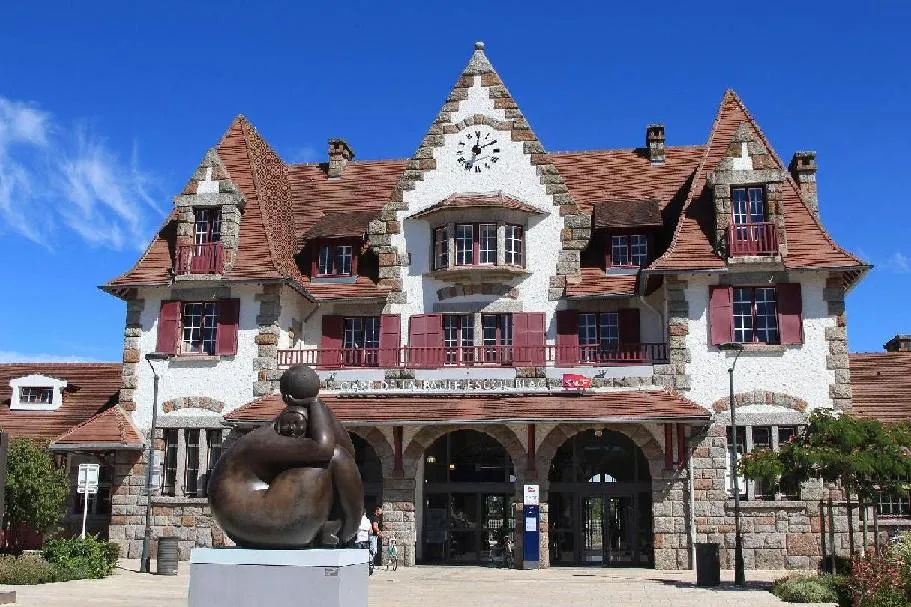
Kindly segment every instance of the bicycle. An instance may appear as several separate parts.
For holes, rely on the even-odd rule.
[[[393,572],[397,570],[398,563],[397,554],[397,547],[395,538],[390,538],[389,543],[387,548],[387,552],[386,571],[388,571],[391,565]]]

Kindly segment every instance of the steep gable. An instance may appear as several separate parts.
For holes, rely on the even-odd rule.
[[[717,251],[719,245],[715,240],[717,221],[728,220],[716,218],[712,190],[708,180],[723,161],[733,161],[745,144],[751,159],[766,158],[756,169],[780,172],[782,176],[778,196],[786,241],[781,260],[786,268],[855,268],[866,264],[837,246],[800,196],[799,188],[738,96],[729,89],[723,98],[708,138],[702,158],[685,201],[670,244],[666,252],[652,263],[648,270],[725,269],[726,263]]]

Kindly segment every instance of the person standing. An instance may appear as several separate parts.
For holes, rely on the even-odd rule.
[[[374,561],[375,565],[382,565],[382,558],[381,549],[382,545],[381,538],[384,534],[382,530],[382,507],[378,504],[374,510],[373,515],[370,520],[371,529],[370,536],[371,549],[374,557]]]

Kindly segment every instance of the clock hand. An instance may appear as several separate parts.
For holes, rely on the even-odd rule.
[[[482,148],[487,146],[492,145],[497,143],[497,139],[479,146],[480,147]]]

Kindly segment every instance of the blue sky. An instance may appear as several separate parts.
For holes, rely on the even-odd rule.
[[[724,89],[736,88],[785,162],[797,148],[818,150],[820,207],[824,222],[839,243],[878,266],[848,297],[849,335],[852,351],[876,351],[894,333],[910,332],[911,266],[906,149],[911,138],[911,55],[901,35],[911,24],[910,3],[787,2],[749,3],[372,2],[266,3],[254,10],[251,3],[223,0],[216,2],[5,3],[0,10],[0,256],[5,282],[0,305],[0,359],[119,359],[125,304],[95,288],[132,265],[208,147],[216,143],[234,115],[244,113],[288,162],[322,160],[328,137],[346,137],[360,158],[407,157],[413,152],[478,40],[486,41],[487,53],[549,151],[641,146],[646,123],[665,122],[669,144],[703,144]]]

